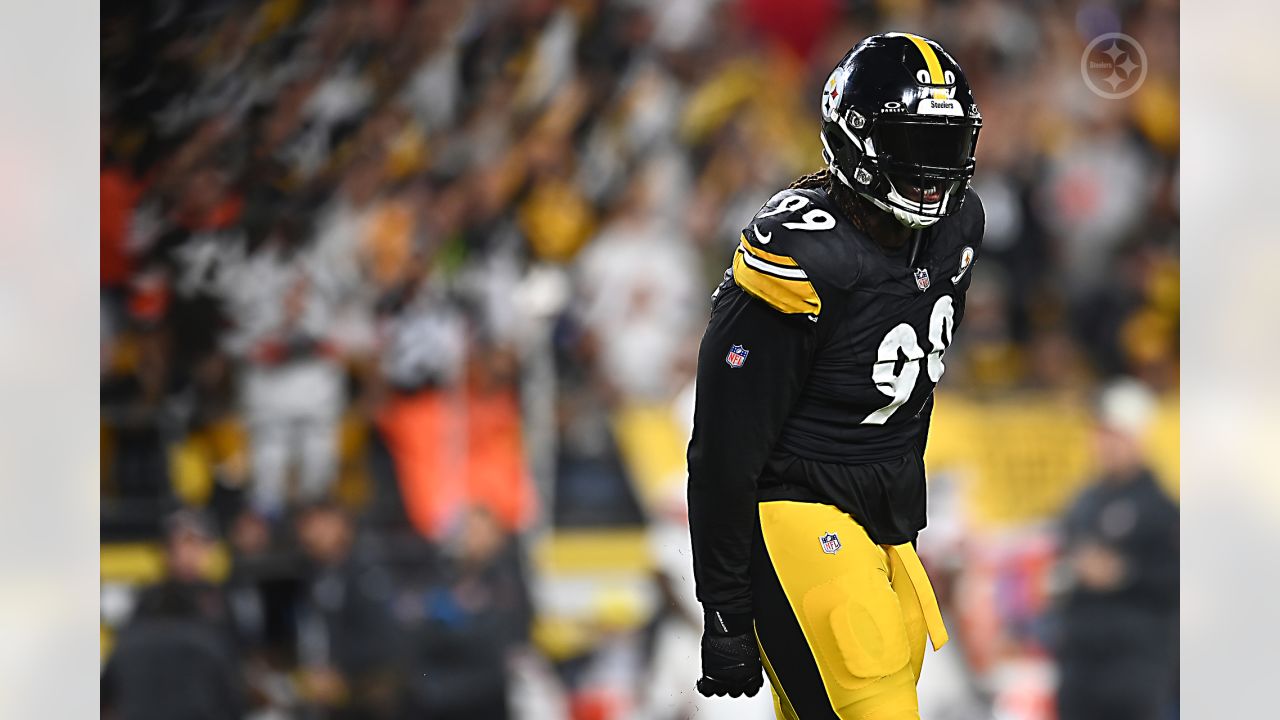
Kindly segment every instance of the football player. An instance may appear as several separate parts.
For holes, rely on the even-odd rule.
[[[919,718],[916,689],[927,635],[936,650],[948,640],[937,602],[913,545],[925,521],[925,474],[923,460],[935,386],[944,373],[944,354],[959,326],[986,222],[981,202],[969,186],[981,116],[962,69],[938,43],[920,36],[893,32],[868,37],[847,53],[827,79],[821,98],[821,137],[826,168],[774,195],[745,227],[724,280],[713,295],[711,317],[699,351],[694,429],[688,453],[690,522],[697,592],[705,613],[700,690],[704,695],[755,695],[767,673],[779,718]]]

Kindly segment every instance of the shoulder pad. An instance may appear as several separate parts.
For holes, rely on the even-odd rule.
[[[788,189],[775,194],[760,210],[743,231],[733,264],[735,281],[743,290],[767,302],[780,312],[819,315],[823,307],[819,293],[830,295],[833,290],[853,285],[859,267],[853,230],[831,205],[823,192],[806,189]]]
[[[735,283],[746,292],[761,299],[780,312],[791,314],[807,314],[816,317],[821,313],[821,300],[807,273],[794,258],[766,251],[748,241],[746,233],[744,233],[735,252],[733,263],[733,275]]]

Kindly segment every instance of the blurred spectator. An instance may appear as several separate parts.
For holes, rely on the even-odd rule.
[[[178,719],[239,720],[245,709],[245,691],[225,596],[218,587],[209,582],[215,550],[214,530],[205,518],[186,510],[170,517],[167,529],[167,571],[165,581],[142,592],[133,617],[122,633],[118,645],[101,677],[103,715],[114,720],[169,720]]]
[[[225,380],[225,365],[218,343],[228,322],[224,294],[241,269],[246,251],[246,237],[238,221],[241,205],[232,192],[225,171],[213,165],[201,165],[180,179],[172,208],[164,214],[160,231],[144,253],[134,283],[133,313],[139,322],[159,324],[167,359],[166,366],[170,392],[194,392],[204,400]]]
[[[262,243],[250,252],[226,290],[228,313],[234,328],[224,343],[241,362],[241,406],[250,436],[251,505],[255,511],[269,518],[279,517],[287,506],[290,470],[297,469],[299,502],[307,503],[325,499],[336,474],[338,421],[345,405],[345,372],[329,334],[334,305],[317,284],[315,259],[302,245],[306,230],[296,213],[281,217]]]
[[[666,178],[660,176],[661,166],[650,166],[650,170],[636,179],[627,190],[614,217],[581,256],[579,267],[583,322],[597,340],[604,378],[626,397],[659,399],[669,397],[678,389],[673,384],[674,367],[685,350],[689,334],[695,331],[688,308],[697,304],[695,261],[686,243],[682,241],[676,229],[666,226],[665,216],[657,201],[659,188]]]
[[[515,392],[514,359],[509,349],[472,341],[460,387],[452,390],[431,386],[393,393],[376,420],[395,462],[398,486],[409,519],[422,535],[440,541],[454,532],[469,506],[485,507],[506,531],[516,531],[526,526],[534,511],[533,490],[524,460],[519,409]],[[414,352],[404,332],[429,333],[418,340],[459,341],[448,315],[410,319],[399,327],[400,352]],[[408,367],[402,355],[397,369],[429,374],[430,366]],[[437,356],[447,358],[455,348],[443,344],[433,348]],[[403,382],[410,376],[396,373],[391,379]],[[422,375],[419,382],[426,382],[432,376]]]
[[[368,556],[368,548],[358,544],[353,520],[346,511],[330,503],[318,503],[301,510],[296,522],[297,536],[308,564],[302,598],[297,608],[299,672],[296,686],[307,717],[342,718],[388,718],[394,716],[399,639],[390,618],[395,586],[391,572]]]
[[[1178,589],[1178,510],[1159,486],[1142,458],[1140,439],[1153,411],[1153,399],[1145,388],[1130,379],[1114,382],[1102,395],[1096,443],[1101,475],[1076,498],[1064,519],[1063,555],[1072,583],[1062,603],[1059,654],[1061,676],[1058,707],[1060,720],[1154,720],[1165,717],[1174,698],[1170,681],[1176,676]]]
[[[405,600],[418,606],[405,611],[413,620],[409,623],[407,696],[402,718],[430,717],[445,720],[503,719],[511,716],[508,705],[509,667],[513,652],[528,642],[532,607],[517,546],[488,511],[479,508],[468,512],[452,541],[446,561],[421,595],[409,595]]]

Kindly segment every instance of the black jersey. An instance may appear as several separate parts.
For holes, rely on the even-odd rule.
[[[924,523],[924,450],[934,387],[945,371],[944,353],[963,317],[965,295],[980,248],[985,221],[980,199],[970,190],[960,211],[925,230],[915,264],[909,266],[907,250],[889,254],[849,222],[824,189],[788,189],[773,196],[744,228],[729,271],[713,296],[711,318],[700,348],[694,429],[688,453],[690,521],[699,599],[710,608],[731,612],[750,612],[748,567],[756,501],[788,499],[828,502],[846,511],[863,525],[876,543],[896,544],[913,540]]]

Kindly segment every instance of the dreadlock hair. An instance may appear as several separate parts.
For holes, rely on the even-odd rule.
[[[799,177],[789,185],[787,189],[816,189],[825,188],[834,200],[841,211],[861,230],[866,231],[864,214],[866,210],[860,206],[855,195],[844,184],[837,181],[829,168],[823,168],[817,171]]]
[[[815,189],[829,186],[831,178],[831,174],[828,168],[824,168],[802,176],[793,181],[789,186],[789,189]]]

